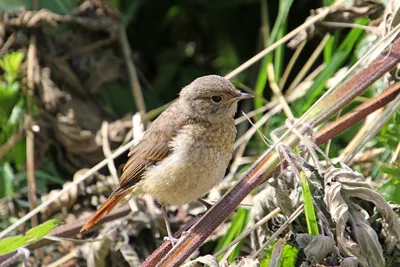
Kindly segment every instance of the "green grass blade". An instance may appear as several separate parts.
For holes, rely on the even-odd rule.
[[[304,201],[304,207],[307,225],[308,229],[308,233],[311,235],[318,235],[319,233],[318,225],[316,217],[312,198],[311,193],[306,175],[303,171],[300,173],[301,181],[302,193]]]
[[[214,252],[215,253],[221,249],[226,246],[232,241],[240,235],[243,230],[246,226],[248,221],[248,210],[241,208],[239,208],[236,214],[233,218],[231,224],[226,234],[221,238],[219,240],[218,244],[215,249]],[[236,257],[239,256],[240,249],[242,245],[240,241],[228,259],[228,262],[233,262]],[[221,254],[217,259],[218,260],[222,259],[223,255],[225,254]]]

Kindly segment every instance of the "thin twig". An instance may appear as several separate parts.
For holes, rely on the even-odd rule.
[[[32,33],[28,50],[27,61],[27,114],[25,118],[26,136],[27,169],[28,191],[28,197],[31,211],[35,209],[37,205],[36,186],[34,168],[35,170],[34,149],[34,133],[32,129],[33,123],[33,107],[34,85],[34,81],[36,58],[36,36]],[[37,216],[32,216],[32,226],[38,226],[38,220]]]
[[[303,49],[304,49],[305,45],[308,42],[304,41],[300,43],[300,44],[296,49],[294,53],[286,67],[284,72],[279,82],[279,88],[283,89],[286,83],[288,77],[290,73],[294,66],[294,65]]]
[[[292,82],[289,87],[287,91],[288,93],[290,92],[301,82],[312,66],[323,50],[331,35],[327,34],[326,34],[318,46],[307,61],[306,62],[298,74]]]
[[[132,59],[132,53],[124,27],[122,23],[119,28],[119,40],[122,50],[127,68],[130,85],[135,102],[138,110],[142,116],[146,113],[146,108],[140,85],[137,74],[135,66]]]
[[[359,142],[359,146],[355,147],[354,148],[354,149],[346,154],[343,160],[344,162],[348,162],[349,161],[364,147],[366,143],[371,137],[376,135],[376,134],[382,127],[393,115],[398,109],[400,106],[400,95],[399,95],[388,105],[387,105],[384,111],[372,124],[368,132],[361,138]]]
[[[1,147],[0,148],[0,159],[2,159],[23,137],[23,133],[21,131],[18,131],[14,132],[6,143]]]
[[[65,263],[78,256],[78,248],[75,248],[70,252],[59,259],[46,266],[47,267],[55,267],[64,266]]]
[[[322,26],[326,27],[339,28],[357,28],[368,31],[372,32],[376,31],[376,27],[367,26],[354,23],[335,22],[321,21],[319,25]]]
[[[281,90],[275,80],[274,73],[274,67],[272,63],[269,63],[267,66],[267,71],[269,83],[270,87],[277,98],[284,112],[288,118],[294,118],[294,116],[285,98],[282,94]]]
[[[104,155],[106,159],[109,159],[107,165],[110,173],[114,179],[117,184],[119,183],[119,180],[113,159],[110,156],[112,153],[109,142],[108,137],[108,133],[109,125],[107,121],[104,121],[102,124],[101,128],[102,142],[102,147]]]
[[[16,34],[15,32],[11,34],[7,40],[2,46],[0,49],[0,56],[1,56],[7,52],[8,50],[13,44],[16,39]]]
[[[288,219],[285,223],[283,223],[281,227],[272,235],[271,236],[267,242],[260,247],[260,249],[255,252],[251,257],[253,259],[255,259],[266,247],[286,229],[289,225],[290,224],[302,213],[304,209],[304,205],[302,203],[296,210]]]
[[[278,47],[291,39],[299,33],[316,22],[323,19],[327,15],[337,9],[345,0],[341,0],[337,1],[331,6],[322,10],[322,12],[318,14],[301,25],[286,35],[282,38],[260,52],[232,71],[225,76],[226,79],[230,79],[237,75],[261,59],[266,55],[274,50]]]

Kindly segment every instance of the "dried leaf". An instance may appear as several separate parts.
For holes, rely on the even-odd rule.
[[[348,258],[344,258],[340,265],[342,267],[357,267],[358,265],[358,259],[355,257],[346,257]]]
[[[240,260],[236,261],[238,262],[234,264],[229,264],[225,263],[221,266],[223,267],[259,267],[260,265],[259,261],[256,258],[256,260],[249,258],[245,257],[241,257]]]
[[[106,237],[102,237],[105,238],[101,241],[96,242],[88,243],[83,246],[82,245],[80,250],[83,255],[84,258],[86,258],[87,266],[89,266],[104,267],[106,262],[106,258],[109,252],[111,240]]]
[[[253,205],[250,212],[253,224],[261,219],[275,209],[276,205],[274,199],[276,194],[276,190],[270,185],[266,182],[265,188],[253,197],[252,201]],[[284,220],[284,215],[278,215],[266,224],[258,228],[251,233],[251,244],[253,249],[258,250],[261,245],[265,243],[269,235],[271,230],[270,228],[274,223],[279,224],[279,220]]]
[[[130,267],[134,267],[139,266],[141,265],[141,261],[137,253],[134,249],[131,244],[125,244],[121,246],[119,251],[120,251],[123,257]]]
[[[347,223],[349,219],[349,209],[348,205],[345,200],[341,194],[342,185],[338,183],[335,175],[331,175],[338,173],[337,169],[331,168],[325,175],[325,194],[324,199],[333,221],[336,225],[336,232],[337,244],[341,252],[346,256],[353,256],[359,258],[361,266],[367,266],[367,262],[361,253],[359,248],[357,244],[353,241],[346,237],[349,235],[345,232]]]
[[[308,260],[310,260],[314,263],[321,263],[329,254],[333,252],[333,249],[335,245],[335,241],[331,237],[322,235],[314,236],[306,234],[298,234],[296,237],[296,241],[301,248],[304,248],[304,252]]]
[[[354,209],[351,209],[352,220],[352,232],[360,248],[361,252],[366,258],[368,262],[369,266],[385,266],[385,260],[383,254],[383,250],[379,242],[377,234],[374,230],[367,222],[363,217],[361,213]]]
[[[196,259],[188,262],[181,266],[184,267],[219,267],[219,265],[215,258],[211,255],[207,255],[205,256],[199,257]]]

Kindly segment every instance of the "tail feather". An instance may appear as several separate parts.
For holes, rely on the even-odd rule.
[[[90,228],[101,219],[101,218],[109,213],[125,196],[127,194],[121,194],[117,195],[113,195],[109,197],[106,201],[100,208],[91,218],[81,229],[80,232],[82,232],[89,229]]]

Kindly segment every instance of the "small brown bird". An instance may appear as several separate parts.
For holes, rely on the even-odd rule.
[[[162,205],[180,205],[199,199],[220,182],[223,177],[232,155],[237,131],[234,122],[234,115],[237,109],[237,102],[242,99],[253,98],[253,95],[239,92],[230,81],[217,75],[209,75],[197,79],[181,90],[179,98],[156,119],[145,133],[141,141],[130,151],[128,163],[124,166],[119,185],[96,213],[81,230],[81,232],[91,227],[103,216],[107,214],[127,195],[138,195],[148,193]],[[173,241],[164,206],[162,210],[165,218],[169,237]]]

